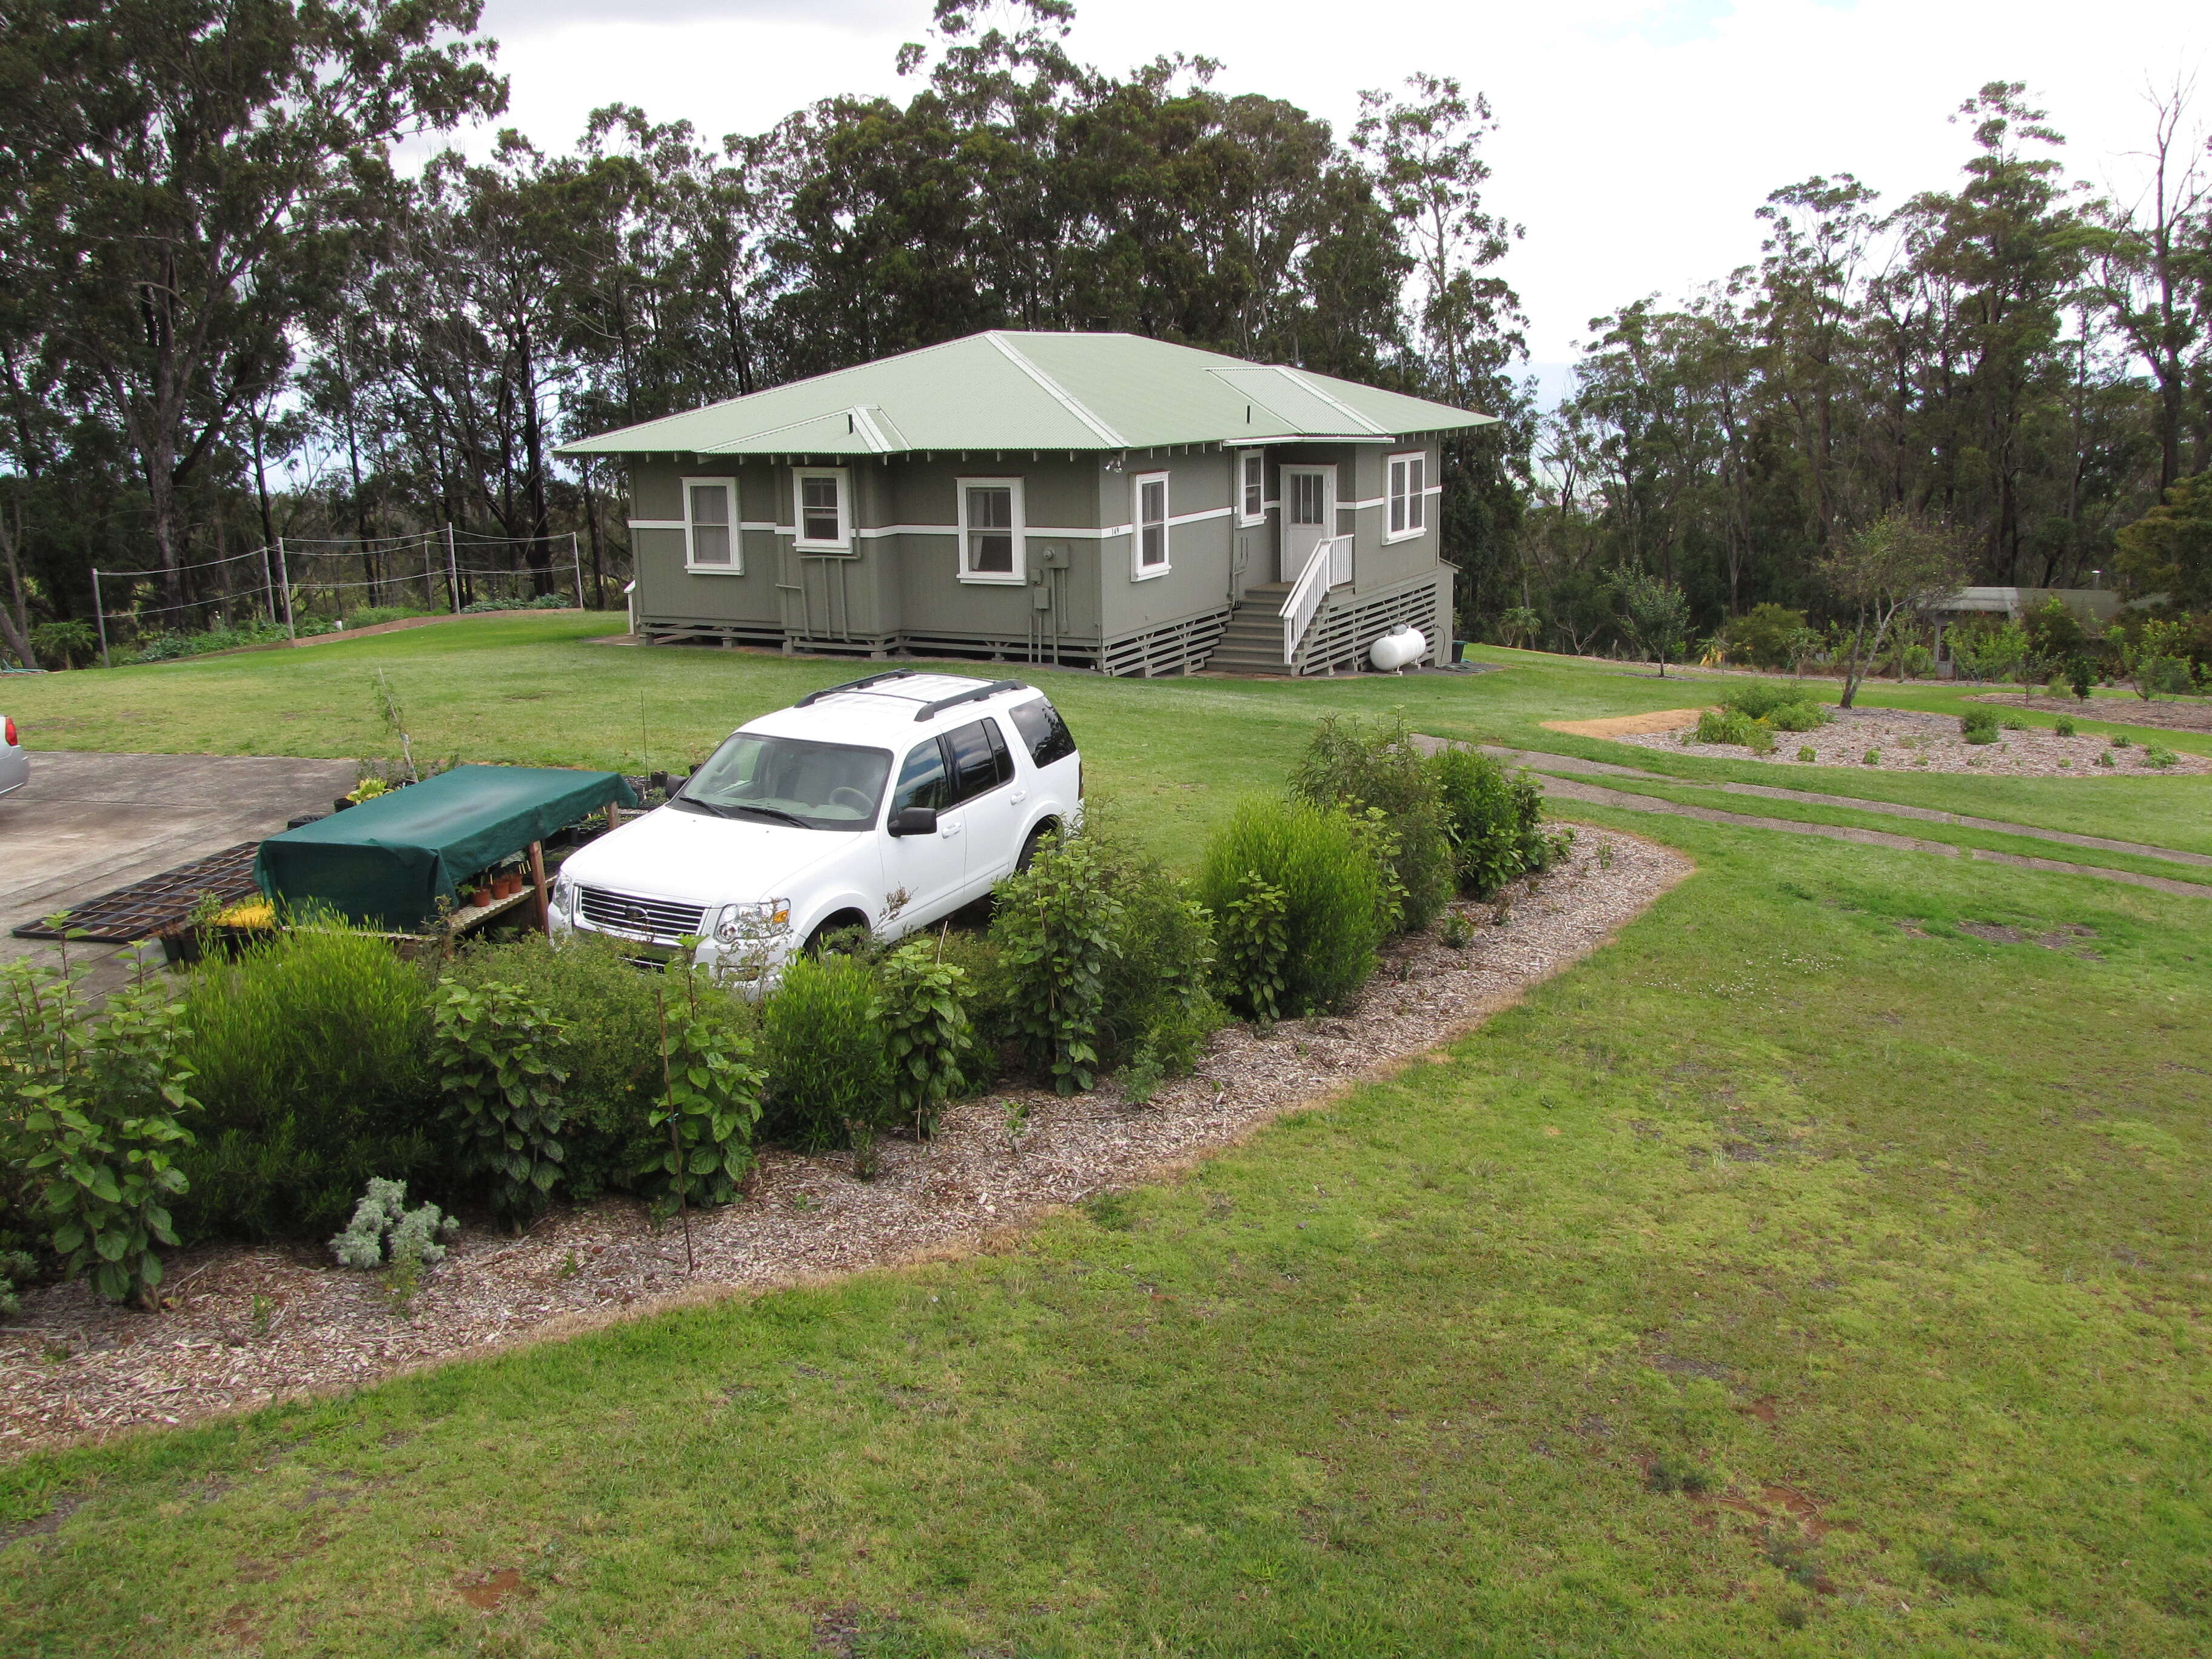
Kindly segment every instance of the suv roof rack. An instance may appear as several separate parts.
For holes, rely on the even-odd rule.
[[[915,677],[917,671],[903,668],[881,672],[808,693],[799,699],[793,708],[808,708],[819,700],[837,693],[862,690],[888,681]]]
[[[923,705],[915,714],[915,723],[921,723],[948,709],[969,702],[981,701],[1008,691],[1028,690],[1026,683],[1012,679],[1002,679],[988,684],[976,689]]]

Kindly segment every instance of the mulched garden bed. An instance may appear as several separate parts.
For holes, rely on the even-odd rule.
[[[1282,1023],[1265,1036],[1242,1024],[1218,1033],[1194,1076],[1170,1082],[1143,1108],[1109,1089],[1066,1099],[1038,1091],[999,1091],[955,1107],[929,1142],[888,1141],[875,1180],[855,1180],[849,1158],[768,1151],[747,1200],[691,1218],[696,1272],[686,1272],[684,1237],[675,1223],[653,1227],[641,1205],[622,1198],[549,1214],[520,1238],[471,1226],[402,1312],[388,1302],[383,1276],[337,1268],[322,1246],[204,1246],[171,1260],[167,1312],[153,1316],[100,1303],[81,1282],[27,1294],[21,1321],[0,1331],[0,1459],[137,1427],[189,1423],[304,1394],[325,1394],[520,1340],[562,1337],[665,1305],[969,1252],[1046,1210],[1165,1174],[1234,1142],[1287,1109],[1316,1104],[1455,1036],[1599,946],[1692,868],[1682,854],[1616,832],[1583,830],[1570,860],[1487,902],[1456,907],[1479,925],[1466,949],[1447,948],[1437,931],[1393,945],[1379,973],[1341,1016]],[[1027,1104],[1027,1129],[1010,1146],[1008,1107]]]
[[[2149,701],[2132,696],[2126,698],[2100,696],[2085,701],[2071,697],[2034,696],[2024,704],[2017,695],[1996,692],[1975,695],[1967,700],[2049,715],[2065,715],[2078,719],[2199,732],[2212,732],[2212,697],[2197,696]]]
[[[2185,752],[2163,771],[2145,768],[2143,745],[2112,750],[2107,736],[2085,732],[2072,738],[2060,738],[2046,726],[1999,732],[1997,742],[1979,745],[1965,743],[1955,716],[1885,708],[1835,709],[1833,723],[1808,733],[1776,732],[1774,751],[1760,757],[1741,746],[1682,742],[1683,730],[1619,736],[1613,740],[1631,745],[1736,761],[1753,759],[1796,768],[1801,745],[1814,750],[1814,765],[1877,769],[1864,763],[1868,750],[1879,751],[1879,770],[1984,774],[1993,775],[2068,777],[2154,776],[2212,772],[2212,760]],[[2096,764],[2100,753],[2111,754],[2111,769]],[[2084,717],[2077,706],[2063,711]]]

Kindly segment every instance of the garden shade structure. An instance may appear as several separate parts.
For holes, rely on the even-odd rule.
[[[414,931],[437,917],[441,899],[459,905],[459,886],[473,875],[609,805],[635,806],[638,797],[619,774],[557,769],[463,766],[272,837],[262,842],[254,868],[258,884],[273,902],[295,908],[319,904],[354,920],[400,931]]]

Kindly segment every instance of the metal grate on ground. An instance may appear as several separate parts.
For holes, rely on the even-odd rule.
[[[227,905],[258,893],[252,870],[259,842],[249,842],[87,901],[70,909],[65,925],[70,933],[99,943],[131,944],[181,927],[204,893]],[[64,935],[41,921],[16,927],[12,932],[17,938],[57,939]]]

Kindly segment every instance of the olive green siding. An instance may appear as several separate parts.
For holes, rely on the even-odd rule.
[[[794,472],[817,463],[758,458],[641,456],[630,459],[636,615],[647,635],[710,636],[810,649],[963,649],[1103,664],[1123,643],[1194,629],[1208,640],[1252,586],[1277,582],[1283,465],[1331,465],[1337,469],[1338,532],[1353,537],[1352,584],[1331,601],[1389,592],[1438,572],[1435,501],[1424,532],[1386,544],[1388,457],[1419,450],[1433,480],[1437,453],[1426,446],[1308,442],[1265,449],[1264,514],[1259,524],[1240,524],[1241,450],[1220,447],[1101,453],[825,458],[818,463],[846,472],[852,534],[848,549],[829,553],[797,548]],[[1023,580],[1017,584],[961,579],[958,532],[961,479],[1020,481]],[[684,479],[722,478],[737,482],[738,569],[702,573],[686,569]],[[1169,478],[1169,562],[1164,574],[1136,574],[1138,481],[1157,472]],[[1449,582],[1437,616],[1449,627]]]

